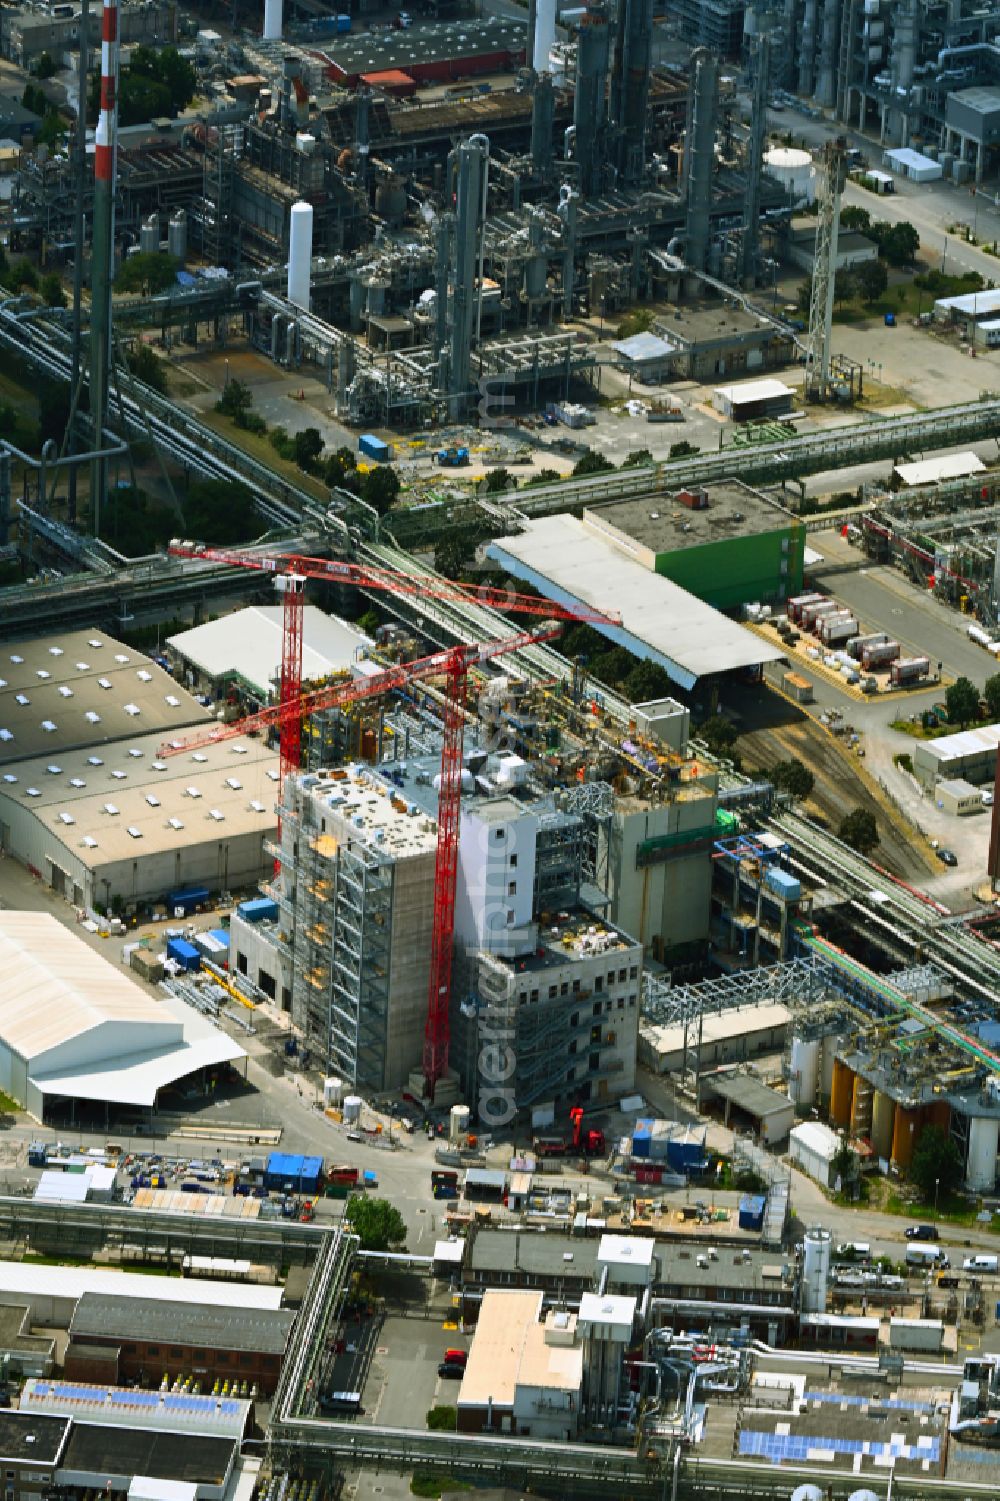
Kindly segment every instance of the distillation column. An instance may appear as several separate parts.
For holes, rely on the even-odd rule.
[[[547,177],[551,171],[553,160],[553,138],[555,101],[551,73],[543,72],[537,76],[533,88],[530,148],[533,168],[538,177]]]
[[[646,134],[652,48],[653,0],[621,0],[612,71],[613,116],[617,132],[617,164],[620,181],[627,186],[636,186],[640,181],[645,160]]]
[[[760,254],[760,200],[763,157],[767,126],[767,105],[770,83],[770,38],[767,33],[759,33],[753,40],[751,65],[754,70],[753,98],[746,159],[745,225],[741,246],[740,282],[743,287],[748,288],[755,286]]]
[[[448,389],[450,417],[457,418],[466,402],[470,383],[471,360],[480,273],[480,254],[488,185],[489,142],[487,136],[475,135],[460,144],[457,150],[457,183],[449,341],[450,352]]]
[[[89,386],[93,440],[95,451],[104,448],[104,431],[107,424],[112,343],[112,283],[114,271],[114,253],[117,129],[118,118],[117,93],[119,65],[118,0],[104,0],[102,26],[100,109],[95,135],[94,193],[91,276],[91,340]],[[107,496],[108,478],[107,459],[95,459],[91,471],[91,505],[93,534],[99,534],[101,510]]]
[[[604,162],[604,139],[607,109],[606,86],[609,58],[609,29],[606,11],[595,7],[582,20],[579,29],[574,107],[575,153],[578,164],[580,191],[587,196],[594,196],[601,191]]]
[[[685,261],[693,271],[704,271],[707,263],[710,226],[710,208],[714,161],[718,82],[718,65],[714,56],[706,49],[697,49],[691,60],[692,85],[690,89],[684,161],[686,212],[686,236]]]
[[[824,108],[832,108],[836,99],[836,82],[841,5],[841,0],[824,0],[823,7],[818,72],[815,91],[817,102]]]

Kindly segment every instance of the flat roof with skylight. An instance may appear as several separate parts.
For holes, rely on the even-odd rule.
[[[178,730],[208,720],[208,711],[150,658],[99,630],[84,630],[6,644],[0,652],[0,765],[72,748],[103,744],[138,734]]]

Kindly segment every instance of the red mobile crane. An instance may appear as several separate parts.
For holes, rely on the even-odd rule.
[[[568,609],[537,597],[486,587],[469,590],[442,580],[338,561],[295,556],[264,556],[173,542],[170,552],[274,573],[285,602],[279,703],[245,719],[164,744],[161,757],[242,735],[278,728],[281,776],[299,764],[302,719],[313,711],[356,703],[431,676],[446,677],[428,1007],[424,1041],[423,1068],[428,1097],[433,1101],[434,1087],[447,1070],[454,917],[458,856],[464,718],[468,672],[472,666],[558,635],[561,620],[608,623],[618,618],[598,611]],[[519,635],[490,643],[456,646],[410,663],[394,666],[372,677],[301,694],[302,628],[305,581],[309,577],[413,596],[468,601],[545,618],[538,626]]]

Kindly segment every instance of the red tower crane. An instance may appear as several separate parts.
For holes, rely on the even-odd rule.
[[[275,574],[275,585],[283,597],[283,632],[279,704],[290,704],[302,698],[302,635],[305,583],[310,578],[405,596],[476,603],[497,609],[549,619],[557,618],[582,623],[620,623],[618,615],[581,608],[567,609],[533,595],[487,586],[468,587],[432,576],[413,576],[398,570],[291,554],[264,554],[210,547],[174,540],[168,549],[171,554]],[[281,724],[279,743],[281,781],[300,764],[301,720],[291,716]]]
[[[434,1087],[447,1071],[450,1027],[449,1015],[459,840],[464,722],[468,672],[475,665],[558,635],[561,621],[608,623],[618,618],[598,611],[571,610],[536,597],[487,587],[471,590],[434,578],[418,578],[396,571],[343,562],[294,556],[264,556],[174,543],[171,553],[276,573],[284,602],[282,673],[278,703],[242,721],[212,727],[193,736],[168,742],[159,749],[162,757],[243,735],[278,728],[282,776],[299,763],[301,721],[310,713],[366,700],[422,679],[443,675],[445,684],[429,992],[422,1067],[428,1096],[433,1100]],[[545,618],[537,627],[512,637],[484,644],[459,645],[363,679],[301,694],[302,628],[305,580],[312,577],[413,596],[469,601]]]

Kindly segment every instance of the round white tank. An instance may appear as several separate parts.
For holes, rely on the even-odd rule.
[[[282,36],[283,14],[283,0],[265,0],[264,7],[263,40],[280,40]]]
[[[859,1489],[849,1496],[848,1501],[879,1501],[879,1497],[873,1492],[867,1489]]]
[[[790,1501],[823,1501],[824,1492],[812,1483],[805,1483],[796,1488],[791,1494]]]
[[[550,65],[549,54],[556,37],[556,0],[537,0],[532,56],[532,66],[536,72],[548,71]]]
[[[451,1142],[458,1142],[468,1134],[471,1116],[470,1108],[463,1104],[456,1104],[450,1110],[450,1126],[449,1133]]]
[[[344,1098],[343,1107],[343,1116],[345,1123],[353,1125],[360,1121],[363,1102],[361,1098],[355,1095],[349,1095]]]
[[[313,208],[311,204],[299,201],[291,207],[287,292],[288,301],[308,311],[310,306],[310,293],[313,227]]]
[[[782,185],[787,196],[793,202],[804,199],[810,203],[815,200],[816,188],[816,172],[809,152],[800,149],[783,147],[774,147],[765,152],[764,159],[765,170]]]
[[[970,1120],[969,1131],[966,1182],[969,1189],[976,1192],[992,1192],[995,1184],[1000,1123],[996,1118],[978,1117]]]
[[[802,1311],[806,1313],[822,1313],[826,1311],[832,1243],[831,1232],[824,1228],[817,1227],[805,1231],[802,1288]]]
[[[344,1086],[343,1080],[337,1077],[329,1077],[324,1080],[323,1089],[323,1096],[324,1108],[333,1108],[340,1107],[343,1100]]]
[[[821,1050],[821,1045],[818,1039],[808,1039],[795,1038],[792,1044],[790,1060],[789,1096],[798,1107],[803,1108],[811,1107],[815,1103]]]

